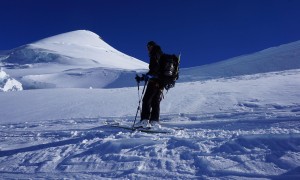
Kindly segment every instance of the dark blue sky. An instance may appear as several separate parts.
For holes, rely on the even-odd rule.
[[[146,44],[149,40],[153,40],[160,44],[165,53],[177,53],[182,52],[182,67],[188,67],[197,66],[214,62],[245,54],[251,53],[271,47],[300,40],[300,0],[295,0],[0,0],[0,50],[11,49],[47,37],[74,30],[84,29],[92,31],[101,36],[104,40],[115,48],[127,54],[148,62]]]

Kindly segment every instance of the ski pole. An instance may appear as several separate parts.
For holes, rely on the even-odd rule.
[[[145,89],[145,88],[147,85],[148,81],[145,81],[145,82],[141,96],[139,96],[139,82],[138,85],[138,92],[139,100],[137,110],[135,117],[134,122],[132,126],[132,129],[134,127],[138,113],[140,110],[140,105]]]

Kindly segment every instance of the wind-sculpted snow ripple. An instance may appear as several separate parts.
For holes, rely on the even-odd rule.
[[[163,116],[163,126],[171,128],[179,127],[183,130],[174,131],[168,134],[150,134],[105,126],[104,121],[110,120],[129,123],[133,123],[125,117],[117,118],[99,118],[65,119],[50,121],[39,121],[15,124],[3,124],[0,128],[1,134],[0,171],[4,178],[20,178],[18,174],[23,174],[22,178],[33,177],[62,178],[86,178],[99,179],[103,178],[136,179],[150,179],[165,177],[165,179],[203,179],[215,177],[232,177],[243,178],[247,177],[258,178],[273,178],[279,175],[285,177],[290,174],[294,175],[293,169],[300,165],[300,123],[296,120],[287,121],[282,119],[270,121],[255,121],[256,126],[252,126],[252,121],[237,122],[234,115],[231,120],[224,116],[225,120],[221,121],[221,116],[214,120],[206,121],[201,114],[195,115],[177,115]]]

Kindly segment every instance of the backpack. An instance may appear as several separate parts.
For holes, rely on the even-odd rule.
[[[178,80],[179,76],[179,71],[180,57],[180,53],[178,57],[177,56],[173,54],[171,55],[167,54],[163,54],[160,59],[160,67],[161,65],[160,72],[160,79],[163,86],[167,91],[171,88],[173,88],[175,85],[176,80]]]

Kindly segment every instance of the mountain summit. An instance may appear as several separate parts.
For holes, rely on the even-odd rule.
[[[76,65],[92,67],[103,67],[107,68],[128,69],[143,69],[147,68],[147,64],[135,58],[129,56],[119,51],[112,47],[101,39],[98,35],[90,31],[84,30],[78,30],[76,31],[68,32],[40,40],[20,47],[12,50],[7,57],[3,62],[13,64],[17,64],[22,65],[26,64],[47,63],[56,63],[68,65]]]
[[[6,73],[23,84],[24,89],[59,88],[99,88],[135,86],[134,77],[137,71],[146,71],[148,64],[125,54],[119,51],[108,44],[96,34],[90,31],[84,30],[78,30],[53,36],[16,48],[0,54],[0,62]]]

